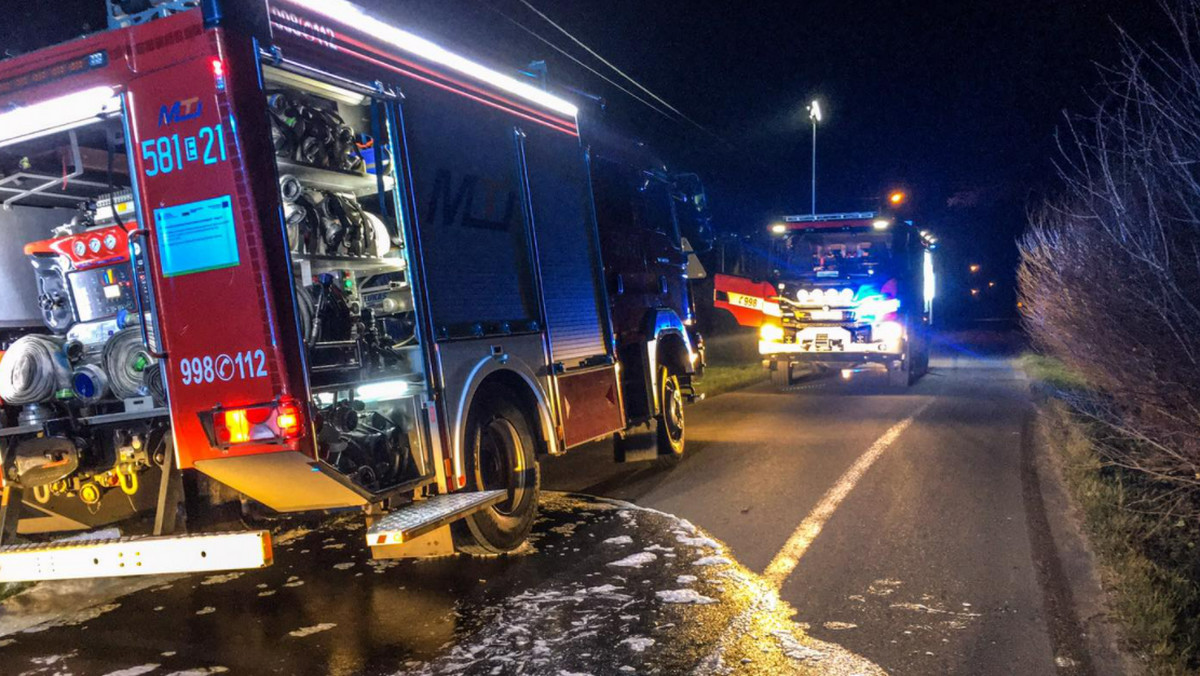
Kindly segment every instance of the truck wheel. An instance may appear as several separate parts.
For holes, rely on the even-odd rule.
[[[773,386],[780,387],[787,387],[791,386],[793,379],[793,367],[791,362],[775,362],[775,368],[770,370],[770,381]]]
[[[657,423],[659,465],[672,465],[677,463],[684,453],[685,441],[685,424],[684,401],[678,377],[670,373],[666,367],[660,367],[658,380],[661,410]]]
[[[496,388],[477,397],[470,410],[467,419],[466,453],[468,488],[476,490],[508,489],[508,499],[453,524],[452,530],[456,548],[461,552],[477,555],[489,555],[503,553],[517,548],[526,540],[537,514],[540,483],[540,473],[535,451],[536,447],[529,419],[514,402],[519,401],[515,393],[503,388]]]
[[[898,365],[888,365],[888,382],[891,387],[898,388],[906,388],[915,382],[913,356],[910,342],[905,348],[902,359]]]

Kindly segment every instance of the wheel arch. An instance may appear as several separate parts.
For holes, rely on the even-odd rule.
[[[460,422],[456,427],[453,441],[456,472],[460,477],[465,470],[465,454],[467,446],[467,417],[471,406],[482,396],[495,389],[504,388],[517,396],[520,408],[524,411],[535,434],[538,455],[556,453],[558,448],[556,429],[548,393],[529,368],[520,362],[510,361],[503,365],[495,359],[490,358],[482,361],[471,374],[470,382],[457,403],[456,420]]]

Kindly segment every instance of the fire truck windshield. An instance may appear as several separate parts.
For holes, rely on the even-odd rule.
[[[876,275],[892,261],[892,236],[891,232],[851,231],[821,232],[801,231],[776,239],[774,254],[774,272],[778,279],[809,279],[863,277]]]

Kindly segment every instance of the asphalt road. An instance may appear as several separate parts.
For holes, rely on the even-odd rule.
[[[765,384],[690,406],[687,455],[674,469],[611,462],[611,449],[598,444],[543,462],[544,503],[530,543],[514,555],[483,559],[459,557],[426,561],[371,561],[356,518],[331,519],[279,534],[274,567],[242,573],[41,585],[0,603],[0,674],[102,676],[240,674],[741,674],[1093,674],[1060,563],[1054,552],[1036,468],[1028,384],[1006,358],[976,354],[971,347],[944,341],[932,373],[911,389],[897,393],[871,377],[806,381],[781,391]]]
[[[682,464],[666,472],[644,464],[613,465],[606,448],[594,447],[543,464],[546,487],[614,497],[677,515],[698,524],[726,544],[730,553],[749,569],[762,574],[798,612],[795,619],[814,637],[837,643],[895,674],[1073,674],[1093,671],[1079,644],[1079,630],[1048,534],[1034,467],[1029,385],[1006,357],[979,355],[969,347],[944,341],[931,373],[908,391],[896,393],[871,377],[806,381],[781,391],[766,384],[701,402],[688,410],[688,449]]]

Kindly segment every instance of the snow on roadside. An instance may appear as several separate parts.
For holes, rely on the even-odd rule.
[[[700,605],[716,603],[716,599],[702,595],[694,589],[686,588],[688,589],[668,590],[660,590],[656,592],[656,596],[665,603],[686,604],[695,604]]]
[[[653,552],[640,552],[624,558],[617,561],[609,562],[607,566],[634,568],[640,568],[647,564],[652,563],[658,558]]]

